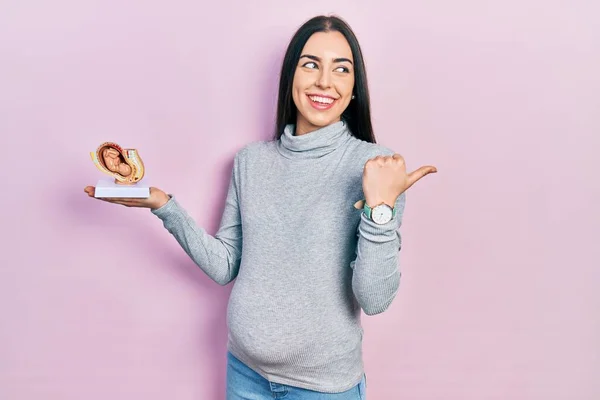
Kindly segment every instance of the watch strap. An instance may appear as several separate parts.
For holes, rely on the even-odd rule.
[[[372,212],[372,208],[369,206],[368,205],[365,200],[363,209],[365,214],[368,219],[371,219]]]

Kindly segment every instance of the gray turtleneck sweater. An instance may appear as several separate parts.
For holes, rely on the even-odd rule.
[[[174,197],[159,209],[152,210],[195,263],[215,282],[225,285],[235,280],[227,306],[228,350],[260,375],[273,382],[329,393],[348,390],[360,381],[363,373],[361,309],[368,315],[380,313],[388,308],[398,291],[400,276],[398,261],[400,246],[400,228],[405,202],[404,193],[396,199],[397,213],[393,220],[380,226],[354,207],[355,202],[364,198],[362,180],[364,164],[373,156],[394,154],[389,148],[357,139],[350,134],[343,121],[300,136],[294,136],[294,125],[287,126],[280,140],[251,142],[236,153],[224,211],[218,231],[212,236],[196,224]]]

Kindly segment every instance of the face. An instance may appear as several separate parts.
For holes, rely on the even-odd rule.
[[[349,44],[343,35],[338,32],[319,32],[312,35],[303,48],[294,76],[292,96],[298,111],[296,125],[296,135],[304,134],[339,121],[343,112],[350,103],[354,86],[354,74],[352,53]]]

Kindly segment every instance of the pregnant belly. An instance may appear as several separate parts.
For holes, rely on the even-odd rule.
[[[355,352],[362,341],[362,330],[356,318],[340,300],[319,299],[312,295],[302,295],[280,292],[275,288],[266,291],[250,287],[241,282],[236,282],[230,297],[228,307],[228,323],[230,338],[235,346],[256,362],[265,366],[292,363],[311,367],[327,356],[336,357]]]

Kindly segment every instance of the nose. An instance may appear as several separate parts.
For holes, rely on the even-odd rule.
[[[320,73],[317,79],[316,85],[320,88],[323,89],[330,87],[331,83],[331,80],[330,73],[327,69],[323,68],[322,68]]]

